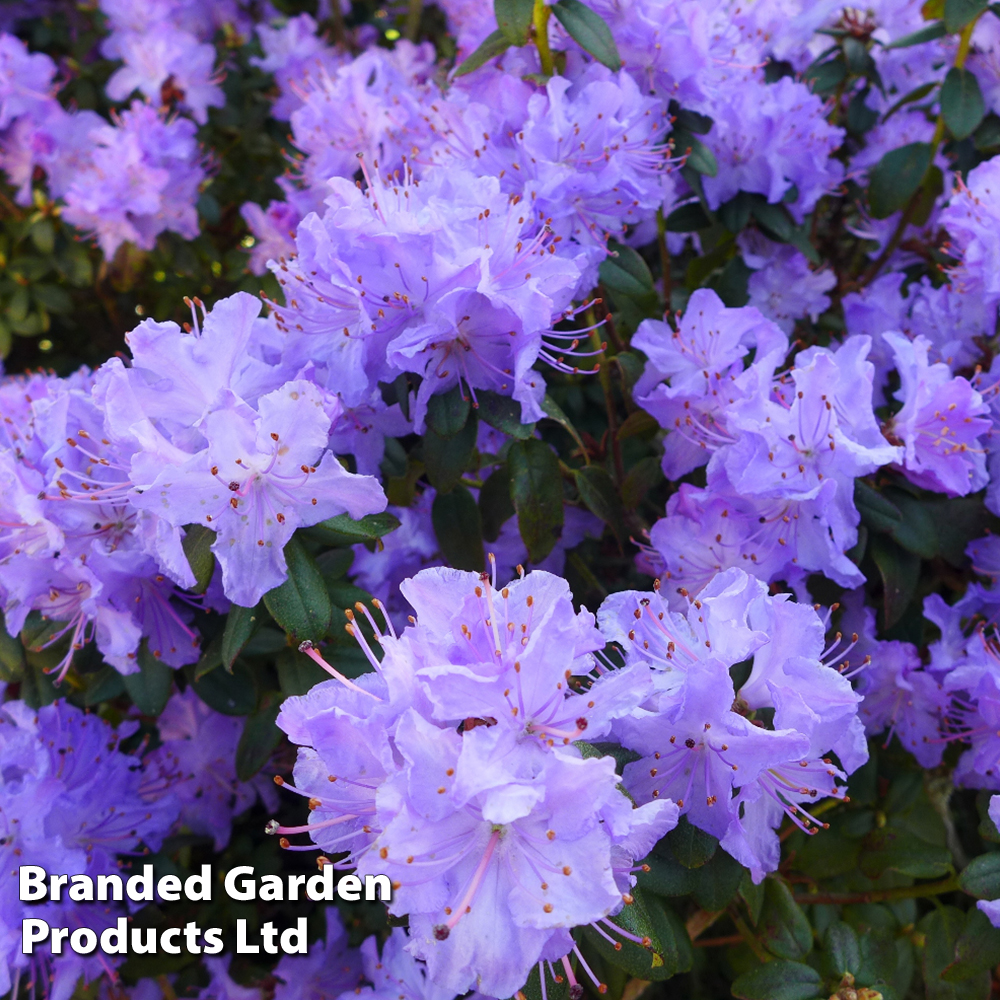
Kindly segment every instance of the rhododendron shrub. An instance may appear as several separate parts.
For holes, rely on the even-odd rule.
[[[9,0],[0,6],[0,846],[0,997],[166,1000],[547,1000],[691,998],[904,1000],[989,997],[1000,985],[1000,7],[975,0],[881,0],[863,8],[830,0],[392,0]],[[92,904],[77,893],[29,906],[15,889],[20,864],[94,878],[152,866],[159,877],[252,867],[257,874],[385,876],[392,891],[378,900],[274,899]],[[21,953],[21,922],[32,915],[95,936],[124,918],[137,933],[220,926],[222,954]],[[309,954],[237,951],[237,921],[283,928],[307,918]]]

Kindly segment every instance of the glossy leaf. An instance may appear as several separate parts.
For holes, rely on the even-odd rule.
[[[985,104],[978,80],[973,71],[952,67],[947,74],[941,89],[940,99],[941,113],[949,130],[955,138],[961,140],[972,134],[982,121],[985,115]]]
[[[376,542],[399,527],[400,521],[396,516],[388,512],[381,512],[355,520],[346,514],[327,519],[305,530],[319,540],[331,545],[351,545],[359,543]]]
[[[524,440],[534,436],[535,430],[535,423],[522,423],[522,413],[520,403],[510,397],[487,390],[477,390],[477,413],[480,420],[511,437]]]
[[[534,6],[534,0],[494,0],[494,13],[501,32],[510,45],[521,46],[527,44]]]
[[[260,625],[265,611],[263,601],[254,608],[247,608],[231,604],[222,638],[221,651],[221,658],[226,670],[231,672],[236,658]]]
[[[173,684],[174,670],[152,654],[145,639],[140,646],[138,656],[139,671],[122,677],[126,690],[140,712],[146,715],[160,715],[169,699]]]
[[[587,52],[604,65],[613,71],[619,70],[622,64],[614,39],[607,24],[600,15],[579,0],[560,0],[551,7],[552,12],[569,35]]]
[[[510,43],[501,30],[497,29],[488,36],[479,46],[454,72],[454,76],[458,77],[470,73],[484,65],[494,58],[502,54],[510,47]]]
[[[428,427],[423,440],[423,455],[426,474],[431,483],[438,491],[446,492],[457,485],[465,471],[471,466],[476,445],[478,421],[475,411],[469,410],[465,424],[457,433],[444,437]]]
[[[295,644],[308,640],[318,644],[325,636],[331,623],[332,607],[325,583],[312,557],[294,535],[286,546],[284,552],[288,570],[288,578],[283,584],[264,595],[264,603],[273,618],[289,635]]]
[[[201,525],[194,524],[186,527],[182,545],[186,557],[196,580],[194,593],[204,593],[210,583],[215,567],[215,557],[211,547],[217,537],[215,532]]]
[[[948,33],[958,32],[987,9],[989,5],[988,0],[945,0],[943,12],[945,28]]]
[[[793,961],[773,961],[738,977],[732,987],[732,996],[746,1000],[812,1000],[823,995],[821,991],[822,980],[818,972],[809,966]]]
[[[511,497],[518,519],[519,530],[532,562],[539,562],[549,554],[560,536],[564,519],[562,481],[558,458],[553,450],[541,440],[532,439],[524,442],[514,442],[510,449],[508,461],[511,481]]]
[[[627,534],[622,501],[614,482],[606,470],[597,465],[583,466],[575,472],[575,481],[581,498],[591,512],[609,525],[617,538],[620,545],[624,543]]]
[[[812,948],[812,933],[810,924],[800,906],[796,903],[788,886],[778,878],[771,877],[765,881],[765,897],[757,928],[761,943],[777,957],[792,960],[804,958]]]
[[[255,776],[267,762],[284,735],[275,723],[281,708],[282,695],[272,690],[264,693],[255,711],[246,717],[243,730],[236,750],[235,761],[237,777],[241,781],[248,781]]]
[[[904,208],[920,188],[926,173],[931,164],[931,147],[929,143],[917,142],[887,152],[871,171],[869,177],[869,204],[873,217],[883,219]]]
[[[460,485],[448,493],[439,493],[435,496],[432,507],[432,522],[441,553],[449,566],[463,570],[482,572],[485,565],[483,546],[482,520],[476,500],[465,486]]]

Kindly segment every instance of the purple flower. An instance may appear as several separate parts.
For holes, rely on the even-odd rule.
[[[106,86],[107,95],[114,101],[124,101],[137,89],[152,104],[168,103],[161,97],[166,92],[183,107],[189,110],[196,121],[203,124],[207,121],[207,108],[224,106],[225,98],[214,69],[216,51],[212,45],[199,43],[196,37],[187,31],[178,29],[169,24],[160,24],[153,30],[121,33],[116,39],[116,53],[125,63],[109,79]]]
[[[550,235],[533,235],[531,214],[508,200],[494,177],[477,178],[460,171],[439,170],[418,183],[408,177],[397,184],[376,176],[365,193],[343,179],[331,180],[327,214],[305,218],[297,232],[298,258],[271,268],[288,291],[289,304],[274,311],[283,330],[294,331],[285,360],[293,364],[313,362],[325,369],[325,383],[350,408],[367,399],[379,380],[391,380],[402,370],[422,375],[414,416],[416,430],[422,430],[428,398],[459,384],[473,395],[480,387],[511,395],[521,403],[524,421],[540,419],[544,380],[532,367],[539,358],[566,369],[575,369],[578,356],[573,345],[557,346],[562,341],[579,342],[580,332],[555,334],[552,326],[571,314],[581,272],[575,260],[556,253]]]
[[[749,303],[788,334],[793,332],[796,321],[807,317],[814,322],[830,305],[830,299],[826,294],[836,283],[836,276],[831,270],[813,271],[804,256],[793,247],[772,243],[762,237],[756,240],[741,239],[744,260],[755,271],[748,280]]]
[[[54,90],[53,81],[57,68],[48,55],[40,53],[30,53],[23,41],[11,34],[0,33],[0,130],[4,129],[20,116],[37,116],[46,112],[49,106],[54,103],[53,94]]]
[[[228,974],[231,957],[227,956],[216,957],[206,956],[202,959],[210,973],[210,983],[198,995],[198,1000],[262,1000],[263,994],[262,989],[250,987],[244,987],[235,982]]]
[[[252,273],[260,275],[266,273],[269,260],[281,260],[295,253],[295,233],[302,218],[292,205],[286,202],[272,201],[265,210],[255,203],[247,202],[241,208],[241,214],[255,240],[248,266]]]
[[[182,118],[163,120],[152,107],[137,102],[121,114],[120,124],[99,126],[90,134],[94,146],[91,163],[78,173],[66,192],[64,217],[76,227],[95,235],[106,257],[110,258],[122,242],[129,241],[144,249],[152,249],[157,235],[167,228],[191,239],[199,233],[195,205],[199,187],[205,176],[192,122]]]
[[[140,759],[119,751],[118,740],[131,734],[134,727],[126,722],[117,732],[102,719],[59,701],[35,711],[17,700],[0,708],[0,762],[4,778],[0,788],[1,853],[7,872],[21,864],[38,864],[50,872],[91,875],[118,873],[117,856],[137,854],[142,843],[156,851],[177,815],[177,801],[146,772]],[[115,919],[92,905],[79,905],[67,899],[26,906],[18,901],[16,880],[6,879],[0,884],[0,954],[4,951],[12,930],[19,939],[22,917],[40,917],[57,926],[93,926],[98,930]],[[98,953],[85,959],[72,953],[61,956],[23,956],[18,949],[7,952],[0,973],[0,985],[34,965],[33,975],[56,975],[47,995],[53,1000],[67,1000],[82,973],[89,979],[99,976],[118,959]]]
[[[787,352],[787,337],[755,308],[727,309],[714,291],[701,289],[694,292],[676,330],[659,320],[644,320],[631,344],[646,354],[649,361],[634,388],[635,399],[669,431],[664,442],[663,470],[668,479],[676,479],[706,462],[715,451],[734,440],[727,428],[727,417],[734,402],[750,394],[767,391],[772,373]],[[746,373],[743,359],[756,347],[756,361]]]
[[[789,207],[799,220],[811,211],[821,196],[835,189],[843,178],[843,167],[831,154],[841,145],[845,132],[827,122],[825,104],[804,84],[786,76],[769,86],[755,73],[731,83],[707,109],[715,123],[705,140],[719,162],[718,175],[703,178],[706,199],[713,210],[736,195],[740,190],[764,195],[770,203],[779,203],[794,185],[799,195]]]
[[[1000,927],[1000,900],[979,900],[976,906],[985,913],[994,927]],[[989,816],[994,825],[1000,827],[1000,795],[993,795],[990,800],[988,811]]]
[[[900,442],[905,450],[902,464],[907,477],[918,486],[959,497],[978,490],[987,484],[985,452],[979,438],[991,429],[991,421],[984,419],[989,410],[981,396],[965,378],[952,376],[947,364],[928,362],[929,342],[920,336],[912,342],[901,335],[889,333],[884,336],[894,352],[902,384],[896,396],[905,405],[891,420],[886,433]]]
[[[948,232],[950,238],[949,251],[960,261],[952,273],[953,280],[960,290],[969,294],[983,296],[991,305],[1000,300],[1000,233],[995,222],[1000,213],[1000,160],[990,158],[969,172],[965,183],[960,182],[949,204],[940,214],[940,223]]]
[[[149,483],[137,483],[129,501],[138,509],[153,512],[175,527],[196,522],[212,528],[218,536],[212,548],[221,564],[226,595],[237,604],[252,608],[262,596],[287,578],[283,548],[297,527],[311,525],[346,512],[355,518],[385,509],[385,496],[374,478],[351,475],[326,448],[330,426],[322,391],[308,381],[286,382],[282,387],[259,398],[256,411],[231,390],[223,389],[214,408],[200,421],[208,446],[178,466],[165,468]]]
[[[357,991],[362,978],[362,957],[365,961],[365,974],[371,976],[375,969],[369,969],[367,949],[363,945],[361,953],[348,947],[348,935],[336,907],[328,906],[325,911],[326,925],[326,938],[322,945],[313,942],[307,956],[283,956],[273,971],[278,982],[274,991],[275,1000],[326,1000],[337,997],[342,993]]]
[[[378,951],[378,940],[374,935],[363,942],[360,949],[364,967],[364,976],[373,986],[360,989],[356,994],[370,1000],[454,1000],[454,991],[436,986],[428,977],[425,963],[414,958],[406,949],[408,937],[404,930],[396,927],[383,946],[381,956]]]
[[[257,776],[248,783],[239,781],[236,775],[235,754],[243,729],[243,720],[219,713],[209,708],[189,686],[184,693],[174,693],[157,722],[162,743],[150,756],[170,782],[170,786],[180,803],[180,823],[194,833],[212,836],[216,852],[228,846],[233,818],[251,807],[259,795],[270,811],[277,808],[277,797],[273,782],[266,776]]]

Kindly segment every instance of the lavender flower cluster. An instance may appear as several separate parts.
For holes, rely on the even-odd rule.
[[[984,4],[875,2],[869,10],[804,0],[437,1],[449,42],[336,0],[312,14],[270,3],[101,0],[93,59],[111,63],[98,111],[76,107],[68,89],[76,67],[27,45],[21,11],[0,20],[0,209],[58,218],[111,267],[125,248],[162,250],[165,231],[194,242],[207,225],[202,199],[227,153],[206,144],[228,111],[226,73],[267,73],[269,113],[289,134],[273,201],[226,206],[241,231],[249,292],[184,300],[191,319],[145,318],[123,336],[126,349],[95,367],[0,378],[0,661],[0,847],[8,872],[30,862],[61,873],[110,874],[147,852],[173,865],[196,843],[219,859],[247,849],[233,833],[248,817],[289,852],[319,853],[319,865],[391,878],[390,931],[325,910],[326,940],[249,978],[224,958],[205,957],[200,983],[174,970],[138,976],[115,955],[21,954],[16,879],[0,881],[0,994],[25,988],[61,1000],[95,979],[108,996],[175,997],[176,983],[208,1000],[495,997],[604,994],[623,968],[640,984],[664,967],[666,925],[683,941],[668,975],[690,966],[690,941],[722,916],[746,944],[739,996],[761,996],[771,958],[795,966],[809,997],[852,987],[868,966],[807,964],[813,936],[798,950],[769,937],[760,906],[810,904],[787,889],[798,878],[826,906],[915,900],[921,878],[948,877],[926,894],[974,894],[966,937],[1000,928],[1000,881],[987,848],[959,875],[968,846],[1000,843],[1000,413],[1000,18]],[[949,861],[890,859],[885,810],[852,808],[850,791],[886,780],[884,760],[931,788]],[[738,872],[728,897],[681,916],[644,896],[684,897],[688,882],[716,848]],[[833,826],[851,841],[854,861],[829,875],[789,875]],[[44,904],[52,923],[101,930],[129,911],[69,899]],[[979,796],[979,826],[961,841],[948,801]],[[871,975],[856,997],[906,996],[887,972]],[[680,834],[712,849],[690,865],[669,854]],[[900,953],[915,946],[917,910],[898,913]],[[957,964],[977,949],[956,931],[947,944]],[[817,933],[849,924],[815,907]]]

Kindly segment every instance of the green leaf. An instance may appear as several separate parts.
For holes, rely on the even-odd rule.
[[[497,29],[488,36],[479,46],[454,72],[455,78],[472,72],[506,51],[511,45],[501,30]]]
[[[1000,852],[990,852],[973,859],[961,873],[959,877],[959,883],[963,891],[979,899],[986,899],[991,900],[1000,898]]]
[[[635,510],[650,492],[661,484],[665,479],[662,469],[660,460],[655,456],[648,456],[638,461],[629,471],[623,483],[621,492],[622,500],[626,510],[631,511]]]
[[[505,463],[497,467],[485,481],[480,490],[478,502],[481,518],[483,540],[491,543],[496,541],[504,523],[516,514],[511,497],[510,476],[508,467]]]
[[[830,93],[846,79],[848,71],[846,63],[843,58],[839,57],[821,62],[816,62],[804,72],[804,81],[815,94],[822,95]]]
[[[523,994],[525,1000],[570,1000],[569,993],[570,985],[568,979],[562,974],[561,965],[545,962],[541,962],[534,965],[527,981],[514,995],[520,1000],[519,994]],[[539,969],[544,969],[545,979],[545,993],[542,992],[542,985],[539,975]],[[553,969],[558,969],[560,981],[556,981],[553,976]]]
[[[494,13],[501,32],[510,45],[523,46],[527,43],[534,7],[534,0],[494,0]]]
[[[846,973],[856,974],[861,964],[861,956],[858,938],[853,928],[841,921],[836,921],[828,926],[824,937],[825,963],[833,978],[840,979]]]
[[[861,516],[862,522],[877,531],[892,533],[903,521],[902,512],[892,502],[862,479],[855,479],[854,500]]]
[[[952,135],[959,140],[966,138],[979,126],[985,116],[985,104],[977,78],[971,71],[953,66],[949,71],[942,86],[940,96],[941,112],[945,122]]]
[[[657,897],[644,894],[637,886],[630,892],[633,900],[612,918],[612,922],[633,936],[650,940],[650,948],[644,948],[627,939],[620,939],[621,948],[617,949],[589,925],[583,929],[584,936],[597,952],[610,963],[625,970],[632,976],[649,981],[662,981],[690,968],[692,957],[689,938],[684,927]],[[604,924],[604,930],[617,940],[617,936]]]
[[[375,542],[385,535],[397,529],[400,525],[399,519],[389,511],[365,516],[359,520],[353,520],[346,513],[321,522],[305,530],[320,540],[332,545],[350,545],[361,543]]]
[[[886,49],[905,48],[935,40],[944,36],[948,32],[943,21],[936,21],[926,26],[899,38],[885,46]]]
[[[790,242],[793,236],[794,224],[786,208],[780,204],[770,204],[763,196],[759,196],[752,201],[751,211],[758,224],[767,236],[779,242]]]
[[[883,609],[884,615],[883,630],[890,628],[900,620],[915,595],[920,573],[920,556],[903,548],[885,535],[876,534],[871,538],[869,550],[881,574],[883,585]]]
[[[485,566],[483,547],[482,522],[479,508],[475,499],[466,487],[460,484],[448,493],[439,493],[435,496],[432,507],[432,522],[440,551],[448,565],[456,569],[482,572]]]
[[[469,409],[467,422],[456,434],[446,437],[440,435],[429,426],[423,438],[423,454],[426,474],[432,485],[440,492],[446,492],[458,484],[462,475],[471,465],[476,446],[478,421],[475,411]]]
[[[525,440],[534,436],[535,423],[522,423],[522,413],[520,403],[510,397],[487,390],[477,390],[478,407],[477,411],[478,417],[490,426],[516,439]]]
[[[954,906],[939,906],[939,908],[928,914],[919,922],[918,928],[925,938],[922,969],[927,1000],[981,1000],[990,996],[990,972],[985,969],[973,974],[967,979],[956,983],[942,979],[942,975],[954,962],[957,944],[965,927],[965,915]]]
[[[697,173],[704,176],[715,177],[718,172],[718,162],[711,150],[693,134],[683,129],[674,130],[673,137],[675,144],[675,148],[680,155],[686,156],[685,164]]]
[[[935,82],[928,82],[912,90],[894,103],[884,115],[882,120],[886,121],[902,108],[909,104],[920,100],[932,92],[937,85]]]
[[[720,849],[704,866],[692,870],[694,874],[694,899],[703,909],[712,912],[724,909],[738,891],[746,870],[740,863],[725,851]]]
[[[949,850],[931,844],[907,830],[891,825],[873,831],[865,838],[862,852],[859,859],[859,869],[870,878],[875,879],[890,870],[916,878],[936,878],[946,875],[951,869],[951,856]]]
[[[716,212],[717,217],[731,233],[737,234],[748,224],[751,213],[752,196],[748,192],[740,191],[731,199],[720,205]]]
[[[620,496],[609,473],[600,466],[594,464],[577,469],[574,474],[577,487],[581,498],[590,511],[609,525],[617,538],[619,545],[623,545],[627,536],[623,504]]]
[[[765,887],[764,883],[754,884],[749,871],[745,873],[738,892],[746,905],[751,922],[755,927],[759,920],[765,897]]]
[[[676,828],[667,834],[666,840],[672,854],[679,863],[689,868],[698,868],[707,863],[714,855],[718,846],[718,840],[689,822],[686,817],[682,817]]]
[[[609,256],[600,264],[599,277],[602,284],[611,291],[635,300],[648,300],[651,296],[655,301],[656,291],[653,277],[644,259],[632,248],[612,241],[609,246]]]
[[[330,679],[330,675],[309,657],[295,649],[285,647],[279,652],[275,660],[281,692],[284,696],[289,697],[305,695],[315,685]],[[339,660],[344,651],[331,645],[324,649],[324,658],[346,675]]]
[[[532,439],[511,444],[508,460],[511,480],[511,498],[518,517],[519,530],[532,562],[538,563],[549,554],[561,534],[564,518],[562,483],[558,457],[549,445],[540,440]]]
[[[757,928],[761,943],[777,957],[792,960],[801,959],[810,952],[812,945],[812,930],[804,913],[794,899],[787,885],[778,878],[767,878],[765,882],[765,898]]]
[[[264,603],[273,618],[291,636],[295,645],[307,640],[318,643],[324,638],[330,626],[332,607],[325,583],[312,557],[294,535],[285,546],[284,553],[289,576],[284,583],[265,594]]]
[[[428,401],[426,419],[427,427],[435,432],[440,438],[453,438],[465,429],[472,407],[470,398],[464,395],[461,386],[457,385],[447,392],[432,395]]]
[[[109,665],[96,672],[86,675],[86,687],[84,693],[84,704],[88,707],[120,696],[126,690],[123,677],[115,668]]]
[[[613,36],[606,22],[594,11],[579,0],[560,0],[550,9],[570,36],[587,52],[604,65],[613,71],[620,70],[622,63]]]
[[[944,23],[947,33],[953,33],[958,32],[982,13],[989,5],[988,0],[945,0],[944,7]]]
[[[223,633],[221,652],[222,662],[228,672],[231,672],[236,658],[260,625],[264,614],[264,605],[261,601],[254,609],[231,604]]]
[[[211,580],[215,567],[215,555],[210,549],[216,538],[216,532],[197,523],[186,526],[182,545],[184,552],[195,578],[194,592],[201,594],[205,592]]]
[[[676,101],[671,100],[669,106],[670,114],[674,116],[674,123],[676,128],[683,128],[693,133],[701,135],[709,133],[714,122],[711,117],[688,109],[681,108]]]
[[[172,689],[174,672],[172,668],[163,663],[148,650],[147,640],[143,640],[140,646],[137,659],[140,670],[134,674],[122,675],[126,690],[140,712],[145,715],[159,715],[166,705]]]
[[[930,144],[918,141],[887,152],[871,171],[869,177],[869,204],[873,217],[883,219],[904,208],[920,188],[931,162],[932,150]]]
[[[672,857],[668,857],[657,854],[651,854],[643,861],[651,870],[637,874],[637,884],[645,891],[662,896],[683,896],[692,892],[697,882],[697,870],[683,866]]]
[[[738,977],[732,986],[732,996],[746,1000],[811,1000],[821,995],[822,980],[818,972],[807,965],[792,961],[772,961]]]
[[[235,716],[244,716],[249,714],[256,708],[257,694],[253,673],[244,663],[237,663],[231,673],[219,670],[212,671],[192,683],[193,688],[201,699],[212,708],[226,715]]]
[[[2,612],[0,612],[0,682],[11,683],[19,680],[26,666],[23,644],[18,636],[11,636],[8,632]]]
[[[700,202],[694,201],[680,206],[672,211],[665,220],[665,227],[668,232],[679,232],[684,233],[697,231],[711,226],[711,222]]]
[[[1000,930],[994,928],[984,913],[974,906],[967,911],[965,925],[955,944],[954,961],[945,968],[941,975],[942,979],[949,982],[959,982],[967,980],[982,972],[1000,964]]]
[[[238,744],[235,757],[236,771],[238,779],[245,782],[253,778],[267,762],[282,739],[282,732],[275,724],[281,708],[282,696],[279,692],[269,691],[263,694],[257,709],[246,717],[243,730]]]
[[[40,252],[45,255],[49,255],[53,253],[55,245],[55,229],[51,220],[47,218],[41,218],[31,226],[30,234],[32,241]]]
[[[583,442],[574,426],[560,406],[550,395],[546,394],[542,401],[541,408],[548,418],[555,421],[569,433],[582,453],[586,451]]]

